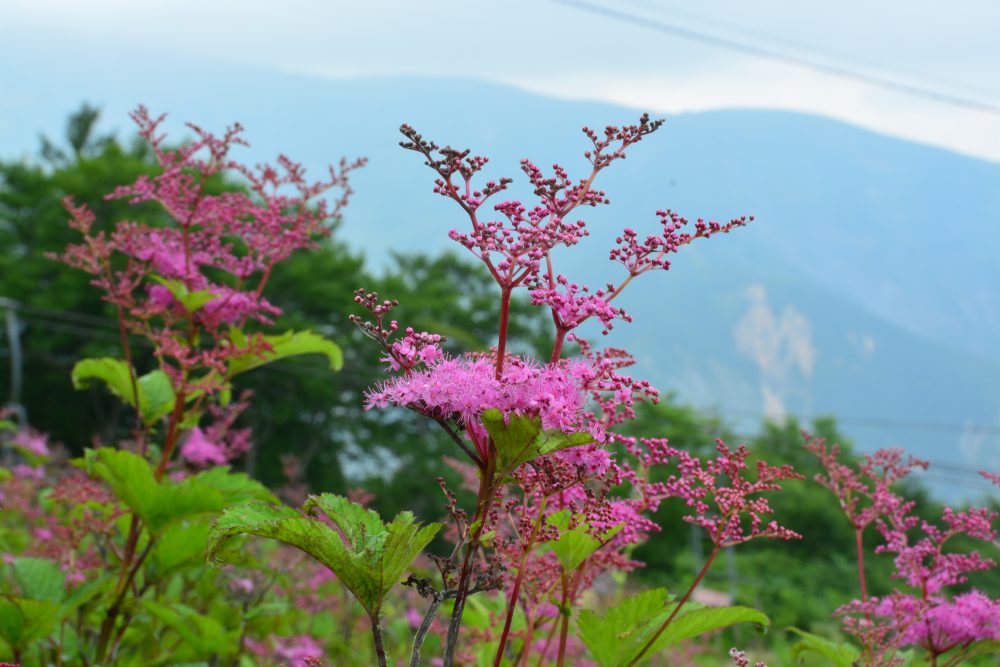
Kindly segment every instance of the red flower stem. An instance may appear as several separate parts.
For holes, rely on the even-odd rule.
[[[525,639],[520,651],[515,660],[518,667],[526,667],[528,658],[530,654],[531,641],[534,635],[537,618],[533,615],[529,614],[525,634]]]
[[[690,597],[709,569],[715,558],[721,550],[720,545],[715,545],[704,565],[677,605],[666,620],[646,643],[641,650],[632,661],[628,663],[628,667],[636,665],[670,624]]]
[[[161,459],[155,471],[154,478],[158,483],[164,475],[171,456],[176,446],[180,433],[179,426],[186,401],[186,395],[182,390],[176,397],[173,411],[171,417]]]
[[[863,602],[867,601],[868,597],[864,562],[863,539],[863,528],[859,527],[855,527],[855,535],[858,575],[861,597]],[[870,615],[866,607],[865,616],[866,620],[870,621]]]
[[[550,363],[554,363],[558,361],[561,356],[562,349],[566,334],[569,331],[560,326],[557,326],[555,339],[553,347],[553,351],[550,359]]]
[[[509,314],[512,288],[508,285],[501,286],[501,303],[496,364],[496,376],[498,380],[501,377],[506,353],[506,344],[509,321]]]
[[[546,637],[545,643],[541,651],[535,664],[535,667],[541,667],[550,648],[552,642],[555,636],[555,630],[559,627],[559,623],[554,619],[552,624]]]
[[[567,577],[565,571],[561,574],[562,586],[562,598],[560,608],[560,632],[559,645],[557,657],[557,667],[563,667],[564,663],[568,636],[568,630],[570,613],[569,604],[569,595]]]
[[[495,491],[492,481],[495,474],[495,449],[490,447],[492,456],[488,457],[486,468],[482,470],[476,509],[473,522],[477,524],[472,536],[466,545],[454,605],[449,624],[442,667],[453,667],[465,602],[468,595],[469,581],[472,570],[472,556],[478,548]]]
[[[377,660],[379,667],[387,667],[387,657],[380,625],[380,621],[377,614],[370,617],[373,641],[375,649]]]
[[[506,617],[494,663],[494,667],[500,667],[507,642],[522,583],[527,558],[533,546],[543,519],[547,498],[543,498],[539,508],[537,517],[528,540],[522,552],[515,581],[508,600]]]

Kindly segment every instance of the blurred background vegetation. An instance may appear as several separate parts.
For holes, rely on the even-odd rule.
[[[361,251],[337,241],[337,232],[315,252],[300,253],[276,270],[268,285],[269,299],[284,309],[276,330],[312,328],[337,341],[346,353],[344,371],[332,375],[318,359],[282,362],[249,374],[241,388],[254,392],[252,407],[244,416],[244,425],[253,427],[255,447],[242,463],[248,471],[273,487],[287,483],[283,457],[297,457],[292,482],[317,490],[341,492],[360,487],[376,495],[373,506],[385,516],[410,508],[425,520],[439,517],[443,500],[433,479],[442,474],[457,488],[457,474],[441,460],[456,453],[453,444],[436,429],[402,410],[364,411],[363,392],[383,377],[378,351],[347,319],[356,310],[352,292],[360,286],[401,302],[395,314],[401,325],[446,334],[451,352],[488,347],[496,330],[494,285],[483,268],[455,255],[396,254],[385,270],[375,273],[366,268]],[[118,335],[113,313],[82,274],[45,257],[78,239],[68,227],[62,201],[68,195],[92,208],[102,229],[125,217],[154,224],[162,213],[153,206],[132,206],[102,197],[115,188],[155,169],[145,144],[97,133],[98,110],[85,105],[68,119],[64,138],[41,140],[38,154],[29,160],[0,162],[0,296],[5,298],[21,344],[22,385],[17,393],[10,376],[15,359],[8,336],[0,342],[0,397],[23,405],[28,421],[76,454],[93,442],[128,437],[128,414],[98,390],[75,392],[68,381],[72,364],[79,358],[117,354]],[[777,627],[791,626],[832,632],[831,610],[857,596],[852,533],[831,494],[810,480],[820,471],[816,459],[802,449],[801,427],[850,449],[849,439],[829,417],[809,425],[764,423],[757,434],[734,433],[722,418],[683,405],[682,397],[668,396],[658,406],[642,405],[638,418],[624,429],[629,435],[663,437],[693,453],[709,454],[716,437],[747,442],[754,455],[775,464],[792,463],[808,480],[790,483],[772,499],[779,521],[804,535],[802,542],[754,542],[723,558],[707,579],[707,586],[768,612]],[[655,518],[664,527],[634,554],[648,565],[633,575],[640,583],[684,587],[708,548],[683,520],[684,505],[666,502]],[[519,300],[514,306],[512,338],[515,351],[543,350],[548,342],[544,313]],[[874,595],[890,589],[890,564],[874,558],[868,582]],[[905,491],[930,519],[943,509],[918,484],[911,483]],[[969,582],[984,590],[1000,590],[1000,569]],[[239,187],[218,181],[212,188]],[[879,540],[870,532],[871,547]]]

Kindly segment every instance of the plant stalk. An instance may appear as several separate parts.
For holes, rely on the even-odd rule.
[[[637,655],[628,663],[628,667],[633,667],[648,651],[673,620],[690,597],[698,585],[709,569],[721,549],[721,545],[715,545],[704,565],[677,605],[665,621],[646,643]]]

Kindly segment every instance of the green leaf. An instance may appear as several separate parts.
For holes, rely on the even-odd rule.
[[[566,433],[557,429],[543,430],[540,419],[516,415],[505,416],[498,409],[489,409],[482,415],[482,422],[497,448],[497,475],[502,478],[508,475],[521,465],[544,455],[566,448],[595,443],[593,437],[587,432]]]
[[[23,598],[30,600],[39,600],[53,602],[60,602],[65,594],[65,576],[57,565],[51,561],[40,558],[23,557],[15,559],[12,563],[14,578],[20,587]]]
[[[135,406],[135,394],[132,387],[129,368],[124,360],[107,357],[104,358],[89,358],[80,360],[74,365],[71,375],[72,382],[75,389],[85,389],[90,387],[93,380],[99,380],[105,383],[109,390],[127,404]]]
[[[280,335],[262,336],[272,349],[260,354],[247,354],[229,359],[228,374],[231,377],[274,361],[292,356],[311,354],[321,354],[326,356],[331,370],[340,370],[343,364],[343,357],[341,349],[336,343],[310,331],[288,332]],[[243,334],[239,331],[240,340],[246,340]]]
[[[171,294],[184,308],[189,313],[193,313],[200,309],[209,302],[216,298],[216,295],[206,290],[190,291],[182,280],[168,279],[154,274],[152,278],[157,282],[165,287]]]
[[[789,631],[799,636],[800,640],[790,647],[791,655],[797,662],[806,662],[800,660],[801,656],[814,654],[825,658],[836,667],[852,667],[860,654],[859,650],[851,644],[844,642],[835,642],[820,636],[806,632],[794,627],[789,627]],[[807,661],[812,662],[811,656]]]
[[[172,411],[176,398],[175,393],[169,378],[164,371],[157,369],[138,378],[137,382],[140,396],[140,404],[143,421],[148,425],[152,424]]]
[[[20,649],[32,642],[47,637],[55,627],[59,617],[59,605],[54,602],[39,600],[29,600],[13,597],[0,597],[0,637],[11,646]]]
[[[283,506],[250,503],[227,509],[216,521],[209,536],[208,558],[218,560],[218,552],[228,540],[239,534],[250,534],[279,540],[296,547],[313,557],[332,571],[359,601],[371,616],[377,616],[385,596],[397,582],[415,557],[430,541],[440,528],[440,523],[420,527],[409,512],[400,513],[386,526],[374,512],[333,493],[317,496],[310,496],[303,508],[306,513],[321,512],[331,519],[344,536],[325,522]]]
[[[237,630],[227,632],[224,626],[216,619],[206,616],[187,606],[179,603],[167,605],[145,598],[141,603],[145,609],[177,633],[192,650],[197,658],[229,657],[235,655],[238,647],[239,631]]]
[[[962,654],[962,662],[973,657],[994,653],[1000,653],[1000,641],[994,640],[985,640],[970,645]]]
[[[76,609],[86,604],[96,597],[110,590],[115,582],[115,577],[109,574],[90,581],[85,582],[73,590],[62,604],[63,615]]]
[[[587,526],[584,522],[572,529],[568,529],[569,521],[569,514],[566,510],[562,510],[549,517],[549,523],[557,527],[560,532],[558,539],[546,543],[543,547],[555,553],[564,571],[571,572],[577,569],[581,564],[625,526],[617,525],[605,532],[600,539],[590,534]]]
[[[578,619],[580,637],[590,651],[593,658],[603,667],[624,667],[632,661],[655,631],[669,615],[670,609],[667,605],[669,595],[666,589],[658,588],[625,598],[603,613],[583,609]]]
[[[550,542],[548,546],[556,555],[564,571],[571,572],[577,568],[601,546],[601,542],[582,529],[577,528],[561,534],[557,540]]]
[[[604,667],[624,667],[632,662],[673,611],[676,605],[668,604],[668,595],[665,589],[653,589],[625,599],[607,611],[603,616],[589,610],[582,610],[578,623],[581,637],[595,659]],[[768,617],[759,611],[745,607],[696,608],[675,617],[644,654],[645,659],[668,646],[708,632],[742,622],[753,622],[764,625],[770,624]]]
[[[0,419],[0,430],[12,430],[16,431],[18,427],[17,427],[16,423],[8,420]]]
[[[189,564],[200,563],[204,556],[204,551],[208,540],[209,524],[203,521],[196,522],[176,522],[166,528],[152,550],[149,560],[153,577],[161,578],[172,571]]]
[[[762,626],[770,625],[770,619],[764,614],[756,609],[740,606],[729,607],[707,607],[693,610],[682,614],[675,618],[650,648],[649,654],[653,654],[666,647],[703,634],[739,623],[755,623]]]
[[[135,512],[153,534],[159,534],[174,521],[200,514],[218,512],[233,502],[241,502],[251,498],[274,500],[273,496],[258,483],[241,474],[232,474],[224,467],[211,470],[178,482],[167,480],[156,482],[151,466],[146,460],[131,452],[109,448],[88,450],[85,455],[85,466],[88,471],[102,478],[111,488],[118,499]]]
[[[74,388],[79,389],[89,388],[94,380],[101,380],[114,395],[132,407],[137,406],[128,364],[120,359],[106,357],[85,359],[78,362],[74,367],[71,375]],[[137,378],[137,386],[139,394],[139,405],[143,421],[148,425],[153,423],[170,412],[174,408],[175,393],[168,377],[164,371],[158,369]]]
[[[233,473],[228,466],[217,466],[199,473],[193,478],[197,483],[205,485],[217,490],[221,493],[226,506],[256,500],[261,500],[276,505],[279,501],[267,487],[244,473]]]

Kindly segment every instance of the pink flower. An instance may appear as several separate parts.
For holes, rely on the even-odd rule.
[[[410,407],[428,416],[460,419],[468,430],[482,429],[478,420],[487,409],[495,408],[505,413],[540,417],[544,429],[557,428],[568,432],[588,428],[583,419],[583,388],[574,377],[574,370],[583,363],[577,361],[546,365],[540,365],[528,360],[511,357],[498,380],[493,360],[483,355],[468,355],[460,357],[442,355],[430,362],[426,370],[416,371],[390,379],[367,393],[366,409],[393,404]],[[603,439],[603,429],[594,426],[592,433],[596,438]]]
[[[50,455],[48,444],[48,436],[28,428],[18,431],[10,441],[16,447],[31,455],[38,457],[46,457]]]
[[[290,667],[308,667],[306,660],[322,658],[324,654],[322,647],[311,637],[307,635],[299,635],[291,637],[274,637],[275,657],[280,660],[288,661]]]
[[[224,465],[227,461],[224,450],[217,444],[208,440],[200,427],[195,427],[191,431],[180,451],[181,457],[189,463],[197,467],[207,467],[213,465]]]

